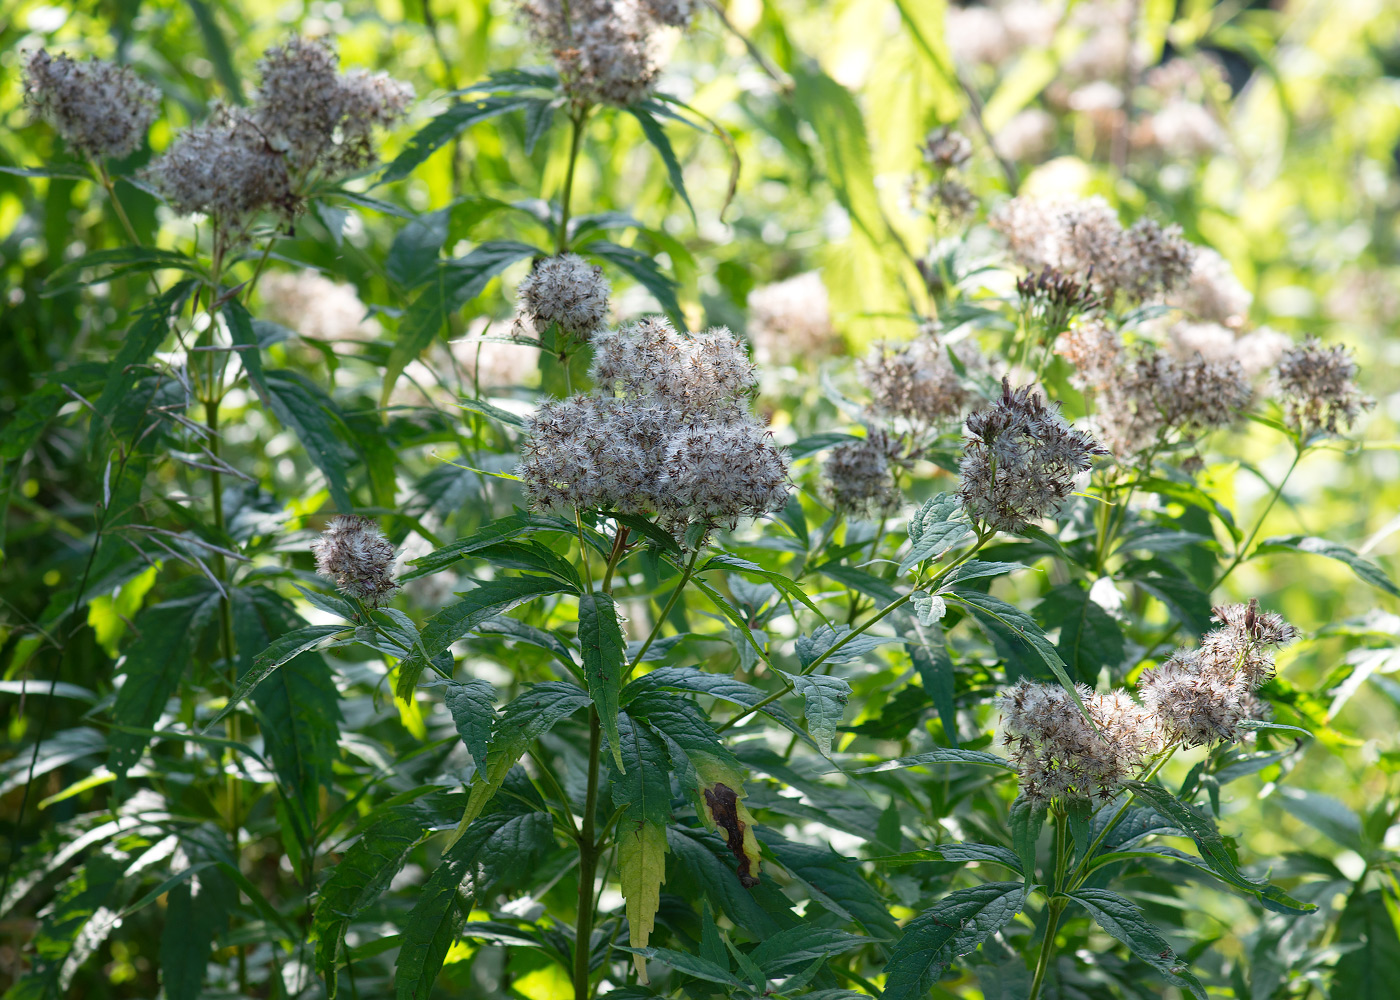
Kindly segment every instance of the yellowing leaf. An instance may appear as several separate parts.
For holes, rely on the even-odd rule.
[[[645,948],[654,927],[655,915],[659,907],[660,887],[665,879],[665,856],[668,851],[665,828],[654,823],[628,824],[624,818],[618,839],[618,850],[621,890],[626,902],[631,947]],[[640,983],[648,983],[645,957],[634,954],[634,962]]]

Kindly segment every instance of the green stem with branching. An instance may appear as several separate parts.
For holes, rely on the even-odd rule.
[[[1123,803],[1110,821],[1085,850],[1080,862],[1070,879],[1071,888],[1078,888],[1090,874],[1088,867],[1095,852],[1121,820],[1136,797],[1135,793],[1130,792],[1128,797]],[[1173,744],[1166,749],[1151,764],[1138,780],[1146,782],[1151,780],[1174,755],[1179,746]]]
[[[909,602],[913,596],[912,592],[900,597],[880,610],[860,625],[854,628],[800,671],[801,676],[811,674],[834,654],[878,622]],[[719,726],[717,731],[723,732],[782,697],[793,689],[791,682],[785,680],[783,687],[767,696],[752,706],[744,709]],[[942,570],[926,584],[915,589],[936,588],[957,568],[969,560],[995,533],[982,534],[979,530],[977,543]]]
[[[654,643],[681,594],[694,572],[701,548],[697,546],[682,571],[681,577],[646,638],[624,674],[624,680],[638,665],[650,647]]]
[[[1271,493],[1265,505],[1248,535],[1240,546],[1229,564],[1212,583],[1208,593],[1213,591],[1222,584],[1246,557],[1265,520],[1282,493],[1289,479],[1297,467],[1306,451],[1305,447],[1299,439],[1295,444],[1295,454],[1288,470]]]
[[[570,119],[572,125],[569,157],[561,195],[561,214],[556,240],[556,253],[562,255],[568,251],[568,230],[574,178],[590,106],[583,103],[575,109]]]

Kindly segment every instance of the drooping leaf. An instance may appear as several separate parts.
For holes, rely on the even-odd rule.
[[[278,668],[295,657],[316,647],[329,637],[346,631],[346,625],[320,625],[300,628],[279,637],[254,657],[248,670],[241,675],[237,686],[225,705],[205,727],[205,733],[210,732],[270,675]]]
[[[1395,925],[1392,906],[1381,889],[1365,890],[1358,886],[1351,893],[1336,926],[1335,942],[1342,952],[1336,964],[1329,996],[1330,1000],[1384,1000],[1400,979],[1400,938]]]
[[[430,273],[429,278],[400,321],[398,333],[385,367],[381,403],[386,402],[404,369],[426,349],[447,323],[449,317],[484,290],[489,281],[512,263],[541,252],[535,246],[514,241],[493,241],[480,244],[463,257],[442,262]]]
[[[617,835],[617,845],[620,887],[626,903],[630,945],[634,948],[646,948],[655,924],[655,916],[660,906],[660,888],[665,880],[665,856],[668,850],[665,826],[645,820],[638,822],[624,822]],[[648,981],[645,958],[634,952],[634,961],[639,981],[645,985]]]
[[[937,623],[924,625],[915,617],[910,619],[909,631],[913,634],[906,637],[906,645],[912,661],[920,676],[924,690],[932,700],[940,718],[946,738],[956,747],[958,742],[957,720],[955,699],[956,691],[956,674],[941,625]]]
[[[686,205],[694,220],[695,212],[685,188],[682,170],[671,144],[662,126],[644,103],[629,105],[626,110],[637,119],[647,140],[658,152],[667,170],[672,187]]]
[[[1289,551],[1321,556],[1341,562],[1350,567],[1359,579],[1392,596],[1400,597],[1400,589],[1379,566],[1348,548],[1323,538],[1298,535],[1273,537],[1265,540],[1254,550],[1251,558],[1266,554]]]
[[[264,381],[268,394],[266,402],[281,424],[294,432],[314,465],[323,473],[333,501],[341,512],[351,512],[354,507],[348,487],[348,466],[338,428],[344,428],[344,418],[326,393],[300,373],[289,370],[266,371]]]
[[[484,583],[466,594],[461,601],[440,611],[425,623],[417,648],[400,661],[396,695],[403,700],[410,700],[418,680],[428,663],[485,621],[539,597],[560,592],[566,589],[566,585],[555,579],[536,576],[524,576],[498,579]]]
[[[1060,632],[1057,648],[1071,675],[1092,685],[1097,679],[1101,668],[1115,669],[1122,663],[1126,654],[1122,630],[1110,614],[1093,600],[1088,589],[1076,583],[1066,583],[1052,589],[1035,609],[1036,617],[1048,628],[1058,624]]]
[[[910,767],[941,763],[963,763],[990,766],[1011,770],[1015,769],[1014,765],[1006,759],[991,753],[954,748],[937,748],[930,751],[886,761],[874,766],[852,770],[850,773],[868,773]]]
[[[887,977],[883,995],[889,1000],[922,1000],[938,977],[959,957],[972,951],[988,937],[1009,923],[1024,906],[1026,889],[1022,882],[992,882],[952,892],[907,925],[886,966]]]
[[[160,974],[165,996],[170,1000],[197,1000],[201,995],[215,937],[227,926],[229,913],[236,902],[236,894],[230,881],[217,869],[207,868],[169,890],[160,945]]]
[[[528,98],[512,94],[491,96],[457,103],[435,118],[410,139],[402,151],[383,171],[379,183],[391,183],[405,178],[433,153],[474,125],[506,113],[527,107],[530,102]]]
[[[169,322],[171,316],[179,311],[194,286],[194,282],[186,281],[177,284],[145,304],[122,341],[121,346],[112,362],[101,393],[94,407],[93,428],[94,441],[104,425],[109,423],[118,406],[129,394],[142,374],[142,369],[171,332]]]
[[[1259,883],[1249,879],[1240,872],[1234,857],[1214,821],[1195,806],[1182,801],[1162,786],[1140,781],[1126,781],[1124,786],[1187,834],[1195,843],[1203,861],[1222,881],[1255,897],[1265,908],[1282,913],[1308,913],[1318,908],[1313,904],[1299,902],[1281,889],[1268,883]]]
[[[478,766],[487,759],[488,747],[497,716],[494,707],[495,689],[489,682],[476,678],[470,678],[464,682],[450,681],[446,682],[444,701],[460,737]]]
[[[990,595],[968,590],[957,590],[944,595],[947,599],[962,604],[985,629],[1008,638],[1035,661],[1047,668],[1072,696],[1081,711],[1085,711],[1081,698],[1060,657],[1039,626],[1030,616],[1018,608]]]
[[[670,690],[712,696],[750,709],[766,698],[765,691],[726,675],[713,673],[691,667],[661,667],[631,681],[623,690],[619,699],[624,707],[633,699],[647,691],[658,690]],[[810,737],[781,706],[773,702],[764,706],[761,711],[777,721],[791,732],[810,742]]]
[[[483,765],[479,763],[469,791],[469,798],[454,838],[460,839],[500,788],[510,770],[525,752],[531,742],[550,730],[559,722],[591,703],[591,697],[584,689],[565,682],[543,682],[531,686],[504,708],[498,717]]]
[[[604,240],[595,240],[584,248],[588,255],[598,257],[620,268],[654,296],[662,309],[681,330],[685,329],[685,321],[676,293],[677,284],[674,280],[663,273],[654,258],[639,250]]]
[[[112,720],[139,729],[149,729],[158,720],[168,700],[175,692],[191,657],[198,636],[217,614],[220,596],[207,581],[200,579],[185,588],[186,594],[148,608],[135,620],[137,639],[124,650],[122,669],[125,679],[111,711]],[[122,777],[139,760],[148,741],[146,736],[113,730],[108,739],[110,749],[108,768]]]
[[[1068,894],[1084,906],[1099,925],[1116,939],[1125,944],[1134,955],[1154,968],[1171,984],[1189,992],[1199,1000],[1207,1000],[1205,989],[1197,978],[1150,923],[1141,908],[1127,898],[1102,888],[1083,887]]]

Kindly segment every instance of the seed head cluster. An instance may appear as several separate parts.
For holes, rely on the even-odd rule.
[[[819,274],[812,270],[756,289],[748,297],[749,318],[748,332],[759,362],[781,364],[830,355],[839,344],[832,325],[828,292]]]
[[[80,62],[64,54],[54,56],[42,48],[28,56],[24,68],[24,94],[27,103],[39,117],[48,122],[74,150],[92,158],[121,158],[133,152],[141,146],[158,110],[159,91],[139,78],[130,68],[95,59]]]
[[[1123,689],[1099,694],[1082,685],[1077,688],[1088,716],[1087,720],[1063,686],[1022,680],[999,696],[1007,746],[1018,770],[1023,794],[1038,805],[1055,798],[1097,796],[1105,799],[1149,757],[1171,745],[1200,746],[1236,741],[1248,735],[1242,723],[1267,717],[1267,706],[1253,693],[1274,675],[1274,650],[1295,641],[1299,632],[1278,614],[1259,610],[1257,599],[1247,603],[1214,608],[1213,619],[1220,627],[1203,636],[1199,649],[1181,649],[1165,662],[1144,673],[1136,685],[1140,702]]]
[[[589,264],[576,254],[567,253],[538,260],[529,274],[519,285],[517,291],[517,333],[540,335],[554,323],[566,337],[587,340],[605,324],[608,314],[610,288],[601,267]]]
[[[720,329],[692,337],[681,337],[665,319],[649,319],[594,337],[593,393],[545,403],[529,423],[520,474],[533,507],[549,511],[602,510],[656,515],[662,524],[681,537],[691,523],[735,525],[739,519],[769,514],[787,503],[787,460],[747,408],[756,387],[756,373],[741,344],[728,330]]]
[[[412,88],[382,75],[337,72],[337,56],[324,42],[295,37],[268,50],[259,64],[262,81],[253,104],[248,109],[217,105],[207,122],[181,132],[163,156],[149,167],[145,174],[178,213],[210,215],[230,243],[242,238],[253,215],[268,208],[288,217],[300,210],[299,192],[310,177],[335,178],[360,169],[374,162],[373,131],[400,120],[412,99]]]
[[[1074,489],[1076,476],[1089,469],[1093,456],[1107,453],[1087,434],[1073,429],[1061,414],[1058,405],[1049,406],[1030,384],[1013,390],[1007,378],[1003,379],[1003,395],[988,408],[972,413],[966,420],[967,435],[960,469],[962,480],[958,496],[971,519],[1003,531],[1020,532],[1031,522],[1053,514]]]
[[[224,231],[241,232],[257,212],[269,208],[291,215],[297,208],[285,159],[246,110],[218,104],[208,120],[179,134],[167,151],[148,168],[148,177],[179,215],[202,213],[214,219]]]
[[[1148,301],[1185,283],[1194,265],[1195,249],[1176,226],[1164,227],[1145,217],[1124,230],[1114,209],[1100,196],[1085,199],[1064,197],[1041,199],[1021,195],[1000,206],[992,216],[990,225],[1006,237],[1016,261],[1033,270],[1049,267],[1091,285],[1108,301],[1120,296],[1129,301]]]
[[[1216,323],[1237,329],[1245,323],[1254,297],[1241,283],[1229,263],[1216,251],[1207,247],[1199,247],[1187,281],[1172,295],[1171,304],[1180,307],[1196,321]]]
[[[625,107],[643,99],[650,93],[660,70],[656,57],[656,31],[663,26],[685,27],[697,6],[694,0],[524,0],[519,7],[533,40],[551,53],[569,94],[577,100]]]
[[[1190,440],[1206,432],[1229,425],[1250,402],[1253,390],[1238,360],[1210,361],[1198,355],[1184,360],[1147,347],[1136,352],[1113,375],[1107,390],[1099,398],[1098,421],[1106,442],[1119,458],[1136,454],[1158,442],[1174,437],[1178,440]]]
[[[892,465],[899,460],[898,443],[885,429],[867,425],[865,437],[841,443],[831,450],[823,469],[827,494],[834,508],[846,513],[869,518],[885,516],[896,513],[904,500],[892,476]]]
[[[942,343],[935,336],[923,335],[910,341],[897,344],[881,343],[874,346],[859,365],[859,376],[870,397],[870,410],[881,418],[903,420],[918,428],[934,426],[960,416],[973,397],[970,391],[964,387]],[[964,366],[977,366],[982,362],[971,342],[965,341],[955,350]]]
[[[1374,402],[1362,393],[1355,382],[1358,367],[1348,348],[1342,345],[1324,346],[1314,337],[1309,337],[1302,345],[1286,352],[1279,363],[1277,371],[1278,392],[1289,423],[1305,436],[1320,431],[1332,435],[1345,432],[1363,412],[1374,406]]]
[[[1215,608],[1212,620],[1222,626],[1204,635],[1198,650],[1180,649],[1166,662],[1144,673],[1137,685],[1144,703],[1160,720],[1167,738],[1190,747],[1243,738],[1242,722],[1265,717],[1266,707],[1253,692],[1274,676],[1274,650],[1292,643],[1298,636],[1298,630],[1276,613],[1261,611],[1255,599],[1248,603]]]
[[[1120,782],[1132,776],[1135,768],[1161,747],[1161,731],[1153,715],[1126,692],[1097,693],[1082,684],[1076,687],[1088,715],[1088,719],[1062,685],[1032,682],[1024,678],[998,697],[1008,749],[1019,773],[1022,791],[1031,802],[1042,805],[1056,798],[1112,798]]]
[[[398,588],[391,573],[396,550],[372,519],[353,515],[337,515],[326,529],[312,544],[318,572],[325,578],[334,582],[343,594],[354,597],[372,608],[386,604]]]
[[[354,172],[374,162],[373,129],[391,126],[404,115],[415,94],[411,86],[382,75],[362,72],[338,73],[338,55],[322,40],[295,36],[267,50],[258,65],[261,80],[252,115],[273,146],[285,154],[289,170],[300,177],[313,171],[332,177]]]

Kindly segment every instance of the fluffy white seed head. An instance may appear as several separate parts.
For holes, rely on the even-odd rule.
[[[740,340],[724,327],[683,338],[665,318],[648,318],[614,331],[599,333],[594,340],[595,355],[590,373],[598,392],[630,398],[651,397],[684,413],[688,419],[701,417],[732,419],[744,412],[757,387],[757,373]]]
[[[972,413],[966,420],[967,435],[960,469],[962,480],[958,494],[964,508],[974,520],[1000,530],[1020,532],[1032,521],[1054,514],[1075,488],[1075,477],[1089,469],[1093,456],[1106,453],[1088,434],[1072,429],[1055,404],[1049,407],[1031,385],[1012,390],[1008,379],[1003,380],[1003,395],[988,408]]]
[[[1210,361],[1198,355],[1183,360],[1146,347],[1130,357],[1114,377],[1107,390],[1099,395],[1097,420],[1107,445],[1122,460],[1169,438],[1189,440],[1232,423],[1252,398],[1252,388],[1241,365],[1235,360]]]
[[[127,156],[140,147],[158,111],[159,91],[139,78],[132,69],[95,59],[79,62],[63,54],[55,56],[40,48],[25,59],[23,84],[25,100],[37,115],[51,125],[75,151],[96,158]]]
[[[551,53],[568,92],[578,100],[627,106],[648,96],[660,71],[656,58],[655,34],[658,24],[658,7],[671,24],[681,16],[683,3],[657,3],[641,0],[523,0],[520,9],[533,40]]]
[[[382,75],[373,75],[358,71],[343,75],[338,72],[338,57],[325,41],[295,36],[267,50],[258,65],[261,79],[254,107],[256,120],[273,145],[285,153],[290,170],[299,175],[315,170],[327,176],[341,176],[374,163],[373,129],[391,125],[404,115],[413,97],[413,87]]]
[[[1042,109],[1032,108],[1017,113],[995,134],[994,147],[999,154],[1009,160],[1016,162],[1034,160],[1046,153],[1054,143],[1056,124],[1054,117]]]
[[[904,343],[882,343],[874,345],[858,367],[859,376],[870,397],[871,411],[882,418],[900,419],[921,428],[944,423],[961,415],[973,398],[962,382],[947,355],[947,350],[936,337],[925,335]],[[954,349],[965,367],[980,367],[983,362],[974,344],[965,340]]]
[[[602,327],[607,319],[610,289],[601,267],[589,264],[577,254],[568,253],[538,260],[517,288],[517,323],[521,333],[540,335],[553,323],[567,336],[586,340]]]
[[[147,175],[178,214],[206,214],[230,231],[241,229],[256,212],[273,208],[289,215],[296,209],[284,158],[255,120],[244,110],[219,104],[206,123],[181,132],[165,153],[148,168]]]
[[[1239,280],[1230,264],[1214,249],[1198,246],[1191,271],[1186,281],[1171,297],[1170,304],[1180,307],[1196,321],[1222,324],[1236,330],[1246,322],[1253,299],[1252,295]]]
[[[337,515],[326,529],[312,544],[318,572],[325,578],[334,582],[342,593],[356,598],[371,607],[381,606],[387,603],[398,588],[393,578],[392,569],[395,558],[395,549],[372,519],[353,515]]]
[[[734,526],[740,518],[759,517],[783,508],[789,492],[786,457],[772,442],[768,430],[751,417],[732,421],[697,423],[679,430],[668,438],[657,484],[657,508],[664,522],[677,527],[696,521]]]
[[[1364,395],[1355,382],[1358,368],[1349,348],[1343,345],[1324,347],[1318,339],[1310,336],[1303,344],[1286,352],[1278,364],[1277,373],[1278,390],[1288,422],[1303,435],[1320,432],[1332,435],[1346,432],[1361,414],[1376,404]]]
[[[991,226],[1006,237],[1014,259],[1034,271],[1047,267],[1089,283],[1107,300],[1119,295],[1134,301],[1147,301],[1182,284],[1192,270],[1195,248],[1182,238],[1179,226],[1164,227],[1145,217],[1124,230],[1114,209],[1101,197],[1080,198],[1060,197],[1042,199],[1022,195],[1001,205],[991,216]]]
[[[903,497],[895,483],[892,473],[892,462],[897,459],[898,441],[882,428],[867,425],[865,438],[843,442],[832,449],[823,467],[827,497],[835,509],[861,517],[873,518],[890,515],[898,511],[903,502]]]
[[[1068,692],[1058,684],[1042,684],[1023,679],[998,697],[1006,743],[1019,774],[1022,793],[1032,802],[1043,805],[1053,799],[1111,798],[1143,759],[1161,747],[1161,733],[1154,715],[1121,690],[1101,695],[1080,684],[1076,688],[1088,714],[1088,719]]]

